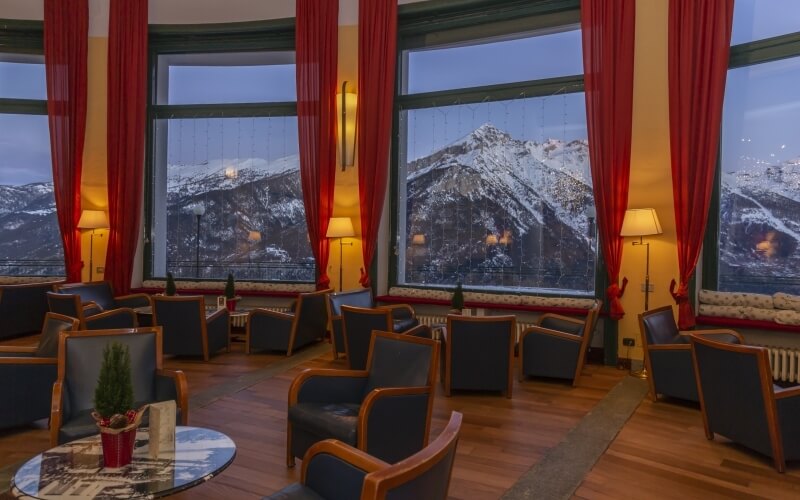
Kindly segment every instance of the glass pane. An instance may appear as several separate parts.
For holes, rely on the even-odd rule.
[[[45,115],[22,115],[0,114],[0,130],[4,131],[0,136],[0,275],[64,275],[63,250],[57,218],[52,178],[48,122]]]
[[[0,54],[0,75],[0,98],[25,99],[46,99],[46,77],[42,56],[25,56],[26,62],[17,62],[6,60],[7,55]]]
[[[408,51],[407,89],[403,93],[408,94],[488,85],[583,74],[581,36],[580,28],[566,31],[516,39],[437,48]]]
[[[204,104],[227,103],[280,102],[296,101],[294,52],[261,52],[256,53],[162,55],[158,57],[161,66],[166,65],[168,69],[166,86],[160,81],[158,103],[163,104]]]
[[[508,288],[556,292],[593,293],[596,247],[584,99],[583,92],[560,95],[464,105],[455,105],[401,112],[400,177],[406,181],[400,184],[401,227],[398,266],[400,283],[451,286],[459,281],[469,287],[493,289]]]
[[[165,276],[168,271],[178,278],[223,279],[232,271],[237,279],[260,280],[314,281],[315,266],[307,233],[299,170],[296,117],[259,117],[255,118],[172,119],[156,121],[155,172],[153,190],[153,231],[150,237],[153,249],[153,276]]]
[[[800,3],[795,0],[736,0],[734,7],[734,13],[731,45],[735,45],[800,31]]]
[[[781,291],[800,294],[800,253],[797,246],[800,241],[800,143],[797,139],[796,125],[800,119],[800,57],[729,70],[728,74],[723,119],[720,237],[719,289],[770,293]]]

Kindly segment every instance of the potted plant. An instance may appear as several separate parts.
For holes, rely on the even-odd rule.
[[[235,295],[235,282],[233,274],[229,272],[227,279],[224,292],[224,295],[226,299],[226,305],[229,311],[235,311],[236,307],[236,302],[241,298]]]
[[[118,342],[113,342],[104,347],[103,360],[94,395],[94,410],[92,414],[100,431],[105,467],[113,468],[122,467],[131,462],[136,432],[146,405],[137,410],[133,408],[134,400],[130,359],[128,347]]]
[[[457,282],[457,284],[452,296],[451,301],[451,313],[457,314],[461,314],[464,307],[464,295],[462,286],[461,282]]]
[[[164,295],[168,296],[172,296],[176,295],[176,286],[174,278],[172,273],[168,271],[167,277]]]

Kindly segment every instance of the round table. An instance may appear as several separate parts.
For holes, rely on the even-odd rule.
[[[150,458],[148,451],[148,429],[141,429],[137,432],[135,449],[132,463],[122,468],[104,468],[99,435],[70,442],[44,452],[27,461],[16,473],[11,484],[11,493],[19,498],[134,498],[141,497],[156,498],[176,493],[204,482],[218,474],[231,464],[236,454],[236,444],[227,436],[215,430],[202,428],[177,426],[175,450],[159,453],[158,458]]]

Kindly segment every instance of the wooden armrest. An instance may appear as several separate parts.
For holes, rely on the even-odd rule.
[[[800,386],[795,386],[793,387],[784,388],[780,389],[776,389],[774,393],[776,399],[780,399],[789,398],[793,397],[800,396]]]
[[[60,381],[56,381],[53,386],[51,405],[50,428],[50,444],[52,448],[58,445],[58,437],[62,422],[62,384]]]
[[[545,313],[539,317],[537,323],[540,324],[547,318],[551,318],[576,324],[577,325],[585,325],[585,320],[553,313]]]
[[[376,401],[382,398],[407,395],[429,394],[433,389],[429,386],[420,386],[416,387],[404,387],[378,388],[374,389],[367,394],[362,403],[359,412],[359,419],[360,425],[366,426],[366,417],[371,410]]]
[[[731,329],[701,329],[703,330],[685,331],[679,331],[679,335],[684,337],[688,337],[692,335],[704,335],[725,334],[733,336],[738,339],[739,343],[744,344],[744,339],[742,335],[736,331]]]
[[[564,332],[553,330],[538,326],[530,326],[523,331],[520,338],[520,343],[529,333],[536,333],[560,338],[565,340],[579,343],[582,342],[582,337],[580,336]]]
[[[252,310],[248,313],[248,321],[254,316],[259,315],[266,316],[270,316],[288,321],[293,321],[295,315],[293,314],[264,309],[257,308]]]
[[[227,309],[219,309],[212,314],[206,317],[206,323],[208,323],[212,322],[221,316],[226,314],[228,313]]]
[[[385,304],[376,307],[391,309],[389,310],[398,309],[407,309],[410,313],[411,318],[415,318],[415,311],[411,305],[407,304]]]
[[[181,425],[187,425],[189,408],[188,401],[188,382],[185,373],[181,370],[175,370],[159,369],[155,372],[161,376],[171,377],[175,381],[178,400],[176,403],[181,410]]]
[[[10,364],[31,365],[58,365],[58,359],[56,358],[23,356],[18,357],[12,356],[7,357],[0,357],[0,364],[6,365]]]
[[[0,353],[28,353],[32,354],[35,353],[38,347],[36,346],[0,346]]]
[[[295,378],[290,385],[288,401],[289,406],[296,404],[299,392],[305,382],[311,378],[316,377],[341,377],[366,378],[369,373],[367,370],[324,369],[320,368],[310,368],[304,370],[299,374]]]
[[[87,301],[82,303],[82,307],[84,310],[92,308],[96,308],[100,310],[100,311],[104,311],[104,309],[98,304],[94,301]]]
[[[382,470],[390,465],[362,451],[334,439],[328,439],[316,443],[308,449],[303,459],[301,475],[301,483],[305,484],[307,475],[307,468],[312,461],[313,457],[319,454],[329,454],[359,469],[369,473]]]
[[[115,300],[128,300],[136,298],[143,298],[149,301],[148,302],[152,301],[151,300],[151,296],[147,294],[143,293],[133,293],[135,294],[130,294],[114,297]]]
[[[650,351],[657,351],[661,350],[668,351],[680,351],[684,350],[689,351],[691,350],[691,344],[660,344],[658,345],[648,345],[647,350]]]

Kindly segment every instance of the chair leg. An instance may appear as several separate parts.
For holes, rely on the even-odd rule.
[[[294,455],[292,451],[292,428],[291,423],[287,423],[287,431],[286,454],[286,464],[288,468],[293,468],[295,465],[295,459]]]

